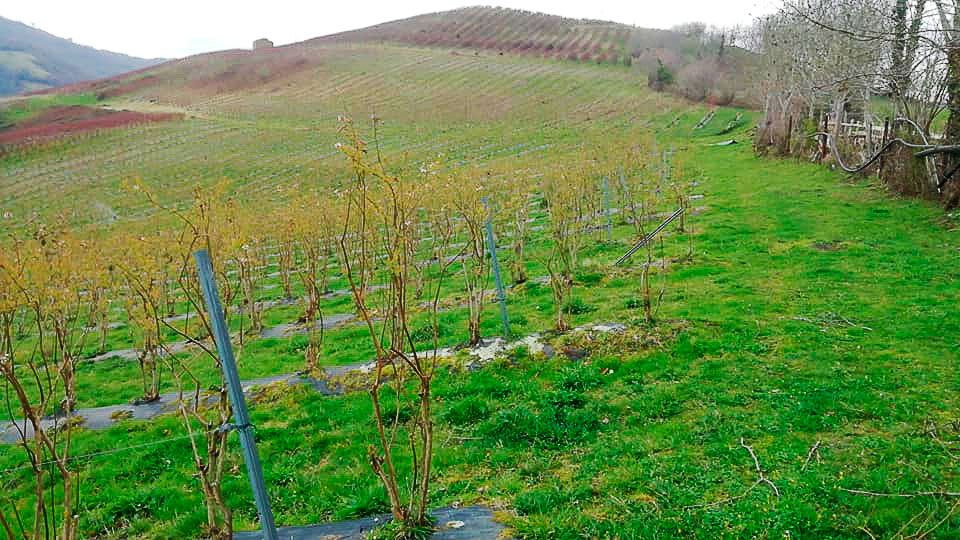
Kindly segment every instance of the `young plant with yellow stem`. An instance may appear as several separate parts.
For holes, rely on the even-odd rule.
[[[370,389],[377,435],[376,442],[368,447],[368,457],[373,470],[385,488],[396,527],[396,538],[410,538],[422,536],[431,528],[428,511],[434,442],[433,437],[432,384],[439,353],[439,302],[442,283],[453,259],[444,254],[439,260],[436,275],[431,284],[430,318],[433,329],[433,348],[426,352],[419,350],[411,328],[412,245],[423,244],[422,210],[430,192],[455,186],[437,184],[443,177],[426,170],[417,184],[388,171],[378,149],[371,150],[350,121],[344,118],[339,129],[345,141],[339,146],[353,171],[353,182],[345,194],[345,214],[340,239],[341,261],[345,268],[357,311],[367,328],[377,356]],[[453,206],[439,205],[427,211],[444,232],[432,240],[435,253],[447,252],[453,236],[451,227],[441,224],[453,222]],[[378,321],[368,294],[369,275],[383,275],[388,283]],[[411,470],[403,476],[398,468],[397,457],[406,446]],[[407,406],[415,411],[408,420],[402,419],[400,411]]]

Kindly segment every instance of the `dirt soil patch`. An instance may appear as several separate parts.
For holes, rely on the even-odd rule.
[[[832,240],[830,241],[826,241],[814,242],[812,245],[813,248],[819,251],[827,252],[838,251],[844,248],[843,242],[836,240]]]
[[[56,107],[45,111],[36,116],[0,131],[0,145],[13,145],[26,144],[58,138],[84,132],[138,124],[172,120],[180,117],[181,115],[170,113],[147,113],[131,111],[121,111],[75,105],[76,106]]]

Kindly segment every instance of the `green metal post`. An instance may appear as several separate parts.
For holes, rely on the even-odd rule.
[[[603,203],[605,218],[605,223],[607,242],[612,242],[613,226],[611,211],[610,194],[609,181],[608,177],[604,176],[602,181],[603,197]]]
[[[487,244],[491,259],[491,263],[496,285],[503,328],[503,335],[504,339],[509,339],[511,334],[507,309],[505,290],[501,275],[496,249],[492,220],[492,211],[488,200],[485,196],[482,201],[487,210],[487,218],[485,224]]]
[[[236,423],[235,428],[238,432],[259,517],[265,540],[278,540],[278,535],[269,501],[255,440],[246,405],[242,387],[238,373],[228,330],[215,281],[213,268],[209,253],[205,250],[199,250],[193,254],[198,268],[200,282],[207,310],[211,321],[213,334]]]

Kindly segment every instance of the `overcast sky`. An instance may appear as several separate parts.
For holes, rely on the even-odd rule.
[[[491,0],[396,0],[392,1],[286,0],[6,0],[0,6],[0,16],[20,21],[81,44],[142,57],[180,57],[207,51],[249,47],[254,39],[267,36],[279,45],[420,14],[479,4]],[[722,26],[747,23],[754,17],[771,11],[777,0],[639,0],[625,1],[603,0],[502,0],[495,5],[581,18],[603,19],[645,27],[666,28],[685,22],[699,21]]]

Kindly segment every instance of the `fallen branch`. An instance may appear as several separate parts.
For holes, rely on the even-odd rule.
[[[931,527],[925,531],[918,531],[915,535],[916,540],[920,540],[926,537],[954,515],[957,509],[960,504],[960,500],[952,505],[948,513],[939,521]]]
[[[753,459],[756,471],[758,475],[758,482],[766,483],[773,491],[778,498],[780,497],[780,492],[776,485],[766,477],[761,467],[758,459],[752,447],[745,444],[743,438],[741,438],[740,445],[747,450]]]
[[[932,422],[928,422],[928,427],[926,433],[936,442],[937,442],[946,453],[948,455],[952,458],[956,459],[957,455],[953,453],[947,443],[940,439],[938,426]]]
[[[853,494],[866,496],[877,497],[902,498],[938,497],[950,498],[955,497],[960,497],[960,492],[940,491],[930,491],[910,493],[890,493],[874,492],[840,487],[839,490]]]
[[[765,484],[769,486],[778,499],[780,496],[780,492],[776,485],[767,478],[752,447],[745,444],[744,439],[740,438],[740,446],[748,451],[753,461],[758,476],[756,480],[741,494],[709,503],[686,506],[684,510],[703,508],[708,508],[736,501],[744,498],[758,486],[761,484]]]
[[[827,328],[831,328],[840,325],[841,323],[853,328],[858,328],[867,331],[873,331],[873,328],[853,322],[841,315],[833,312],[826,312],[819,315],[817,319],[801,316],[795,316],[790,319],[811,324],[816,326],[820,326],[823,332]]]
[[[873,331],[873,329],[864,325],[852,322],[846,318],[841,315],[834,313],[828,313],[828,315],[833,315],[846,324],[851,327],[855,328],[859,328],[868,331]]]
[[[815,444],[811,448],[807,456],[804,464],[801,469],[801,471],[805,471],[814,455],[816,455],[818,463],[820,462],[819,450],[822,440],[817,440]]]
[[[703,128],[712,121],[716,113],[716,109],[709,111],[696,125],[693,130],[698,130]]]

